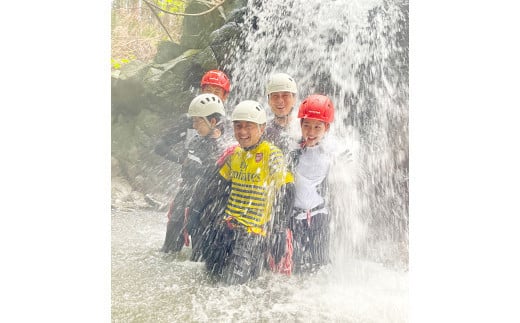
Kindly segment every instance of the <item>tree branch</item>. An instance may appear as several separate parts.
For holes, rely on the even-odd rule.
[[[155,6],[151,6],[153,5],[148,2],[149,1],[143,0],[148,6],[152,12],[159,22],[162,28],[164,29],[168,36],[171,41],[173,42],[173,39],[167,29],[162,22],[160,18],[155,11],[153,7],[157,7]]]
[[[180,13],[172,12],[165,10],[146,0],[141,0],[144,2],[150,7],[153,7],[165,13],[173,15],[186,16],[199,16],[210,13],[211,12],[223,4],[226,0],[222,0],[216,4],[211,8],[203,12],[190,14],[191,13]]]

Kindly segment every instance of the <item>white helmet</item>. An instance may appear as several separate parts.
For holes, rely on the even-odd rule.
[[[297,93],[297,88],[296,83],[292,77],[287,74],[283,73],[277,73],[272,75],[271,75],[267,83],[266,89],[267,95],[269,95],[274,92],[291,92],[295,94]]]
[[[256,123],[261,125],[266,123],[267,119],[265,110],[259,102],[251,100],[246,100],[239,103],[235,108],[232,113],[231,117],[232,121],[247,121]]]
[[[199,95],[193,99],[189,106],[188,113],[189,117],[206,117],[215,113],[221,114],[223,116],[225,115],[225,111],[223,103],[221,99],[217,95],[207,93]]]

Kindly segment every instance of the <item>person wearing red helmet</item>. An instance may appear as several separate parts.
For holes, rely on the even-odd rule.
[[[202,93],[211,93],[216,95],[220,97],[222,101],[226,101],[230,91],[230,81],[227,75],[223,72],[219,70],[210,70],[203,75],[200,85]]]
[[[290,152],[289,157],[289,165],[295,179],[295,199],[292,216],[289,222],[289,227],[293,235],[292,246],[293,250],[292,259],[293,273],[299,273],[316,270],[330,261],[328,252],[330,237],[329,225],[330,221],[327,192],[327,178],[334,155],[325,146],[322,141],[329,131],[334,118],[334,106],[331,100],[325,95],[313,94],[304,99],[299,108],[298,115],[301,127],[301,134],[300,147]]]
[[[154,149],[155,153],[173,162],[180,163],[185,155],[188,142],[196,135],[196,131],[193,128],[191,119],[187,114],[183,114],[174,126],[169,129],[156,145]],[[228,77],[224,72],[217,70],[210,70],[203,75],[200,85],[201,87],[201,94],[214,94],[221,99],[224,104],[227,99],[230,91],[230,81]],[[185,143],[182,147],[178,147],[178,145],[183,142]]]

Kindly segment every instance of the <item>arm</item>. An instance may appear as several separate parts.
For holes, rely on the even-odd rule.
[[[230,182],[221,176],[219,172],[220,168],[216,166],[208,168],[203,179],[198,182],[195,189],[190,207],[192,213],[198,215],[202,214],[207,205],[214,200],[226,197],[229,192]]]
[[[165,152],[167,149],[165,146],[157,148],[157,145],[156,148],[155,152],[170,161],[181,164],[186,159],[187,155],[187,151],[182,147],[181,147],[176,150],[172,149]]]
[[[161,138],[154,148],[154,153],[164,157],[168,160],[179,163],[183,161],[185,157],[184,146],[177,151],[171,150],[174,146],[186,140],[188,128],[192,128],[191,122],[187,114],[183,114],[178,122],[163,136]]]
[[[289,220],[291,216],[295,198],[295,188],[294,183],[284,184],[278,193],[277,198],[278,203],[274,213],[271,243],[271,251],[276,264],[280,261],[286,250],[286,230],[289,225]]]
[[[288,223],[291,216],[295,198],[295,187],[293,182],[286,184],[282,186],[277,195],[277,201],[278,201],[274,216],[273,223],[273,232],[278,232],[282,231],[285,232],[285,230],[288,226]]]
[[[276,262],[279,261],[285,252],[286,231],[295,201],[295,190],[293,174],[287,170],[287,165],[284,157],[280,149],[273,146],[272,149],[269,161],[270,173],[272,174],[274,181],[278,186],[273,207],[271,221],[271,235],[270,239],[271,253],[274,257]]]

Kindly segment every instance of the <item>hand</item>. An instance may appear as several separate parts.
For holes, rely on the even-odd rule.
[[[353,155],[351,151],[347,148],[346,149],[338,154],[338,159],[340,159],[344,161],[345,163],[349,163],[353,161]]]
[[[165,158],[170,161],[177,163],[182,163],[185,159],[184,155],[184,151],[179,152],[172,149],[173,150],[170,150]]]

